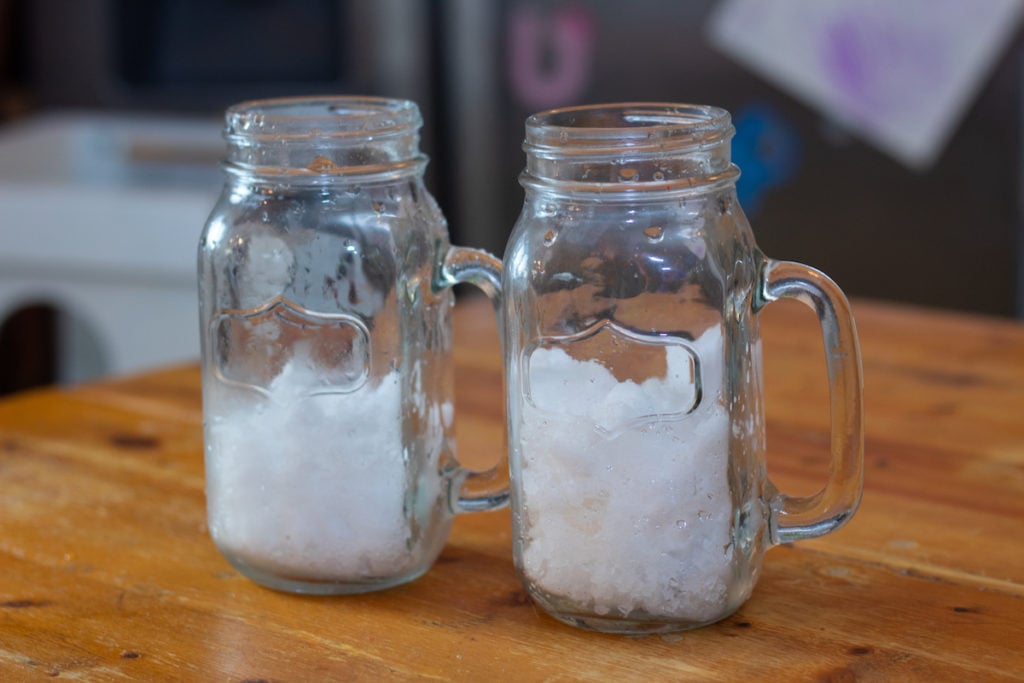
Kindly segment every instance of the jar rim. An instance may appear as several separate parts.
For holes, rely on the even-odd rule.
[[[531,115],[526,122],[526,138],[524,146],[528,153],[561,151],[570,155],[575,147],[591,154],[599,149],[611,151],[622,149],[662,149],[708,145],[729,141],[734,131],[729,112],[722,108],[710,105],[660,102],[627,102],[623,103],[594,104],[552,109]]]
[[[587,105],[554,109],[535,114],[527,119],[523,149],[526,153],[526,168],[519,182],[529,189],[564,192],[575,195],[590,194],[607,198],[620,194],[635,197],[642,193],[653,197],[673,193],[704,192],[733,183],[740,173],[730,159],[730,143],[734,130],[729,111],[709,105],[656,102],[627,102]]]
[[[364,96],[328,95],[324,96],[273,98],[246,101],[230,106],[225,113],[225,138],[232,142],[257,141],[299,141],[315,139],[362,139],[404,134],[418,130],[422,123],[418,105],[410,100]]]

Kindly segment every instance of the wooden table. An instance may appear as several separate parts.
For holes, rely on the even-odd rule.
[[[769,550],[759,586],[741,611],[717,625],[681,634],[622,637],[585,632],[557,623],[531,604],[513,575],[508,511],[461,517],[438,564],[413,584],[373,595],[324,598],[292,596],[260,588],[239,575],[218,554],[205,530],[199,370],[189,366],[64,390],[33,392],[0,401],[0,680],[56,676],[106,680],[121,676],[149,680],[389,680],[393,679],[530,680],[1003,680],[1024,678],[1024,327],[1007,321],[860,302],[855,307],[863,346],[867,409],[866,488],[860,512],[848,526],[827,538]],[[779,487],[794,493],[811,492],[824,480],[827,427],[823,358],[813,315],[796,304],[779,303],[766,311],[764,337],[770,472]],[[457,309],[458,427],[463,453],[495,453],[502,438],[499,359],[488,304],[470,299]]]

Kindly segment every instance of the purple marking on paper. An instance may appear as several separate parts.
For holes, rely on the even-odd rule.
[[[913,116],[929,103],[947,73],[948,54],[945,44],[936,35],[915,29],[904,20],[894,16],[847,13],[837,17],[823,27],[822,65],[849,118],[868,124]]]

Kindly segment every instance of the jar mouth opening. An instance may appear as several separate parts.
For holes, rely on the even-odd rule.
[[[734,131],[729,112],[721,108],[708,105],[653,102],[632,102],[626,103],[587,105],[555,109],[534,114],[527,119],[525,148],[528,153],[555,151],[571,154],[576,151],[593,154],[599,150],[605,150],[610,153],[623,149],[643,149],[658,150],[709,145],[729,141]]]
[[[224,168],[231,174],[288,176],[292,181],[305,182],[304,178],[312,178],[319,182],[333,182],[340,178],[358,175],[364,179],[398,177],[422,171],[427,159],[419,152],[419,129],[422,123],[418,105],[408,100],[363,96],[316,96],[254,100],[237,104],[226,110],[224,136],[228,144]]]
[[[576,193],[627,194],[702,191],[734,181],[739,172],[730,162],[730,141],[734,133],[730,114],[724,109],[707,105],[648,102],[588,105],[550,110],[533,115],[526,121],[526,137],[523,148],[526,153],[526,168],[519,181],[526,187],[555,189]]]
[[[408,100],[361,96],[313,96],[252,100],[233,105],[226,111],[224,135],[228,141],[237,144],[251,142],[297,141],[333,139],[338,141],[376,139],[392,135],[406,135],[419,129],[423,122],[417,105]]]

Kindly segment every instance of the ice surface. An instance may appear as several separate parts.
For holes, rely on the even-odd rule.
[[[731,525],[733,509],[728,480],[729,417],[721,399],[723,352],[720,331],[713,327],[692,345],[702,367],[703,399],[694,411],[665,420],[652,419],[612,433],[601,429],[627,407],[630,413],[657,416],[678,411],[680,384],[690,380],[689,350],[666,348],[668,370],[664,378],[618,382],[600,362],[575,360],[559,348],[537,348],[530,360],[532,402],[523,401],[521,442],[524,525],[522,560],[524,575],[540,590],[576,605],[580,612],[622,617],[642,615],[699,622],[718,618],[727,601],[732,569]],[[565,409],[557,413],[536,407],[564,403]]]

